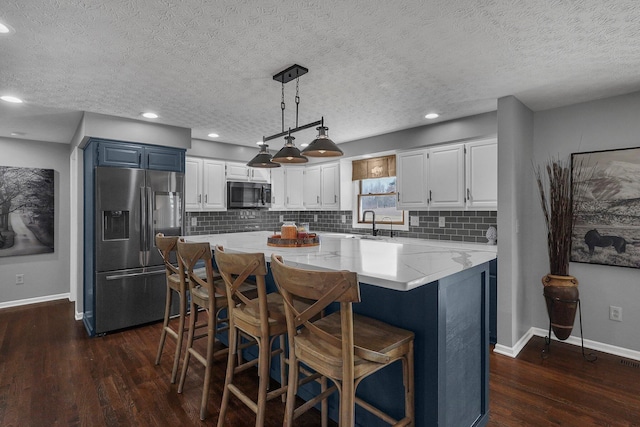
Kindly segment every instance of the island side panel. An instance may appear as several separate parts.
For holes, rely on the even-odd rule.
[[[438,353],[439,377],[438,381],[440,402],[438,418],[440,426],[485,426],[488,420],[489,334],[489,265],[488,263],[439,280],[439,334]]]
[[[392,325],[413,331],[415,335],[414,352],[415,382],[415,404],[416,426],[438,426],[438,419],[438,368],[437,364],[438,356],[438,282],[433,282],[408,291],[398,291],[361,283],[361,303],[353,305],[354,312],[384,321]],[[374,404],[397,419],[404,417],[404,403],[401,364],[399,361],[380,371],[363,381],[357,391],[358,396]],[[356,407],[356,425],[366,427],[388,425],[361,408]]]

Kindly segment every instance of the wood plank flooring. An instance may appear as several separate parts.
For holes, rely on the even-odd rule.
[[[22,307],[0,310],[0,426],[148,426],[215,425],[222,387],[213,385],[208,408],[210,415],[203,423],[198,419],[203,370],[194,363],[190,369],[183,395],[176,394],[177,386],[169,383],[174,341],[168,339],[161,365],[155,367],[154,360],[161,328],[160,323],[95,338],[88,338],[81,322],[73,319],[73,304],[65,300]],[[592,363],[583,361],[579,348],[562,343],[553,342],[550,357],[544,360],[539,356],[545,342],[540,338],[533,338],[517,359],[491,354],[490,395],[490,426],[640,426],[640,362],[623,360],[619,357],[598,353],[598,362]],[[254,414],[242,404],[232,398],[227,426],[244,427],[254,425]],[[284,406],[279,399],[268,403],[266,426],[281,426]],[[319,413],[313,411],[299,419],[297,426],[319,426]],[[257,389],[257,379],[253,369],[242,375],[242,387]],[[214,369],[214,383],[223,384],[225,360],[220,360],[220,369]]]

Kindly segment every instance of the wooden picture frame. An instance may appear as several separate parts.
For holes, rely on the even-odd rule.
[[[54,196],[55,190],[53,169],[42,169],[0,166],[0,257],[40,254],[54,252],[54,230],[55,224],[54,217],[55,209]]]
[[[571,262],[578,262],[636,268],[640,268],[640,148],[623,149],[577,153],[571,154],[574,195],[574,216],[572,237]],[[582,196],[577,196],[575,187],[584,183],[584,190],[580,192]],[[582,182],[576,182],[576,176],[582,176]]]

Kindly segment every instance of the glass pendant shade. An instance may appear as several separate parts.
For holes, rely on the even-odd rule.
[[[259,153],[252,159],[246,165],[250,167],[261,168],[273,168],[282,166],[278,163],[274,163],[268,149],[268,144],[262,144]]]
[[[285,136],[285,145],[273,156],[272,161],[279,163],[305,163],[309,160],[301,154],[299,149],[295,145],[293,141],[295,138],[291,136]]]
[[[311,157],[333,157],[342,156],[343,152],[327,135],[328,128],[321,125],[317,129],[319,133],[316,139],[311,142],[302,152],[303,155]]]

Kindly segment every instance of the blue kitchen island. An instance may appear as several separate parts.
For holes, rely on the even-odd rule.
[[[404,238],[375,238],[342,234],[321,234],[320,246],[299,248],[280,248],[267,246],[268,232],[249,232],[186,237],[190,241],[206,241],[212,245],[222,245],[228,251],[252,253],[261,251],[269,261],[272,252],[283,256],[285,263],[301,268],[327,270],[350,270],[358,273],[362,302],[354,305],[354,311],[412,331],[415,335],[415,402],[416,426],[449,426],[453,427],[484,426],[488,422],[489,340],[489,286],[490,264],[496,261],[496,247],[477,244],[457,243]],[[403,417],[403,394],[401,367],[399,362],[364,380],[357,389],[358,395],[398,419]],[[363,427],[388,425],[360,408],[356,409],[356,424]],[[336,402],[330,402],[332,418],[337,419]],[[278,364],[272,364],[272,375],[277,374]],[[301,390],[300,395],[304,399],[310,391]]]

